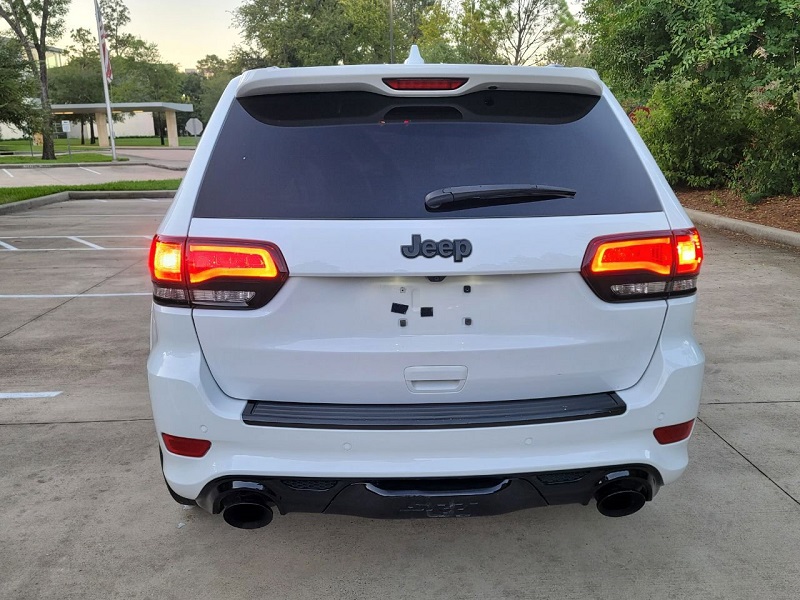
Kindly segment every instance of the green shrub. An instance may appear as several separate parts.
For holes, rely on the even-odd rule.
[[[743,108],[743,99],[733,86],[722,84],[703,85],[696,81],[675,79],[657,84],[648,103],[649,116],[643,112],[637,113],[637,128],[668,180],[674,185],[687,185],[693,187],[718,187],[728,183],[736,165],[741,162],[748,137]]]
[[[735,188],[744,194],[753,196],[800,195],[800,110],[798,110],[797,95],[777,81],[770,89],[760,89],[750,95],[751,105],[747,121],[750,132],[750,139],[744,150],[743,159],[735,171],[732,183]]]

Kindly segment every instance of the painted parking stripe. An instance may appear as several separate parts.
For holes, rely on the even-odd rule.
[[[118,251],[131,251],[150,250],[150,247],[123,247],[101,248],[79,247],[72,247],[70,248],[16,248],[12,251],[19,252],[58,252],[81,251],[105,251],[109,252]],[[13,250],[2,249],[0,252],[8,252]]]
[[[8,177],[13,178],[14,178],[14,176],[11,172],[6,169],[3,169],[3,171]]]
[[[97,175],[101,175],[101,173],[91,169],[84,167],[79,167],[80,169],[93,173]]]
[[[4,248],[7,250],[15,251],[19,249],[17,248],[12,245],[7,243],[0,240],[0,247]]]
[[[71,236],[61,235],[19,235],[15,236],[0,236],[0,240],[7,239],[12,239],[16,240],[23,239],[72,239]],[[86,235],[75,236],[85,240],[96,238],[120,238],[127,239],[131,238],[138,239],[143,238],[151,240],[152,236],[142,235],[120,235],[114,234],[110,235],[94,234]]]
[[[152,292],[131,292],[129,293],[99,293],[77,294],[0,294],[0,299],[39,299],[62,298],[99,298],[122,297],[152,296]]]
[[[27,392],[5,393],[0,393],[0,399],[7,399],[30,398],[50,398],[58,396],[64,392],[60,391],[48,391],[46,392]]]
[[[53,213],[49,211],[44,211],[48,213],[47,216],[55,216],[58,218],[66,218],[68,217],[83,218],[112,217],[119,218],[142,217],[164,217],[164,213],[150,214],[139,214],[135,213],[129,214],[85,214],[79,213],[57,214],[53,215]],[[14,214],[12,218],[16,220],[24,218],[42,218],[42,212],[38,214]]]
[[[76,236],[67,236],[67,239],[69,239],[87,246],[90,248],[98,250],[104,250],[105,248]]]

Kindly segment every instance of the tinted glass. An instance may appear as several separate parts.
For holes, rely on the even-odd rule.
[[[405,219],[561,216],[660,211],[662,207],[637,155],[606,101],[593,96],[536,92],[481,91],[458,98],[401,99],[363,92],[339,92],[261,96],[236,100],[231,107],[213,152],[198,196],[194,216],[211,218],[336,219]],[[429,192],[449,186],[529,184],[575,189],[575,197],[434,213],[427,211],[423,200]]]

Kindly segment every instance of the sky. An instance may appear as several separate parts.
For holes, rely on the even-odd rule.
[[[231,12],[241,4],[241,0],[125,0],[130,12],[131,20],[125,31],[141,37],[146,41],[156,43],[165,62],[176,63],[181,69],[194,68],[197,61],[210,53],[222,57],[227,57],[232,47],[240,42],[238,31],[231,28],[232,18]],[[69,31],[81,27],[96,31],[93,0],[72,0],[71,8],[66,20],[65,37],[53,45],[63,48],[70,45]]]

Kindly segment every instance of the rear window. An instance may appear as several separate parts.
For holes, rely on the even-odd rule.
[[[661,211],[660,202],[641,162],[605,99],[577,94],[485,90],[460,97],[436,98],[396,98],[365,92],[337,92],[265,95],[234,100],[211,155],[195,206],[194,217],[207,218],[326,219],[411,219],[567,216]],[[575,197],[493,206],[480,206],[445,212],[428,212],[424,198],[432,191],[454,186],[515,185],[520,183],[574,189]]]

